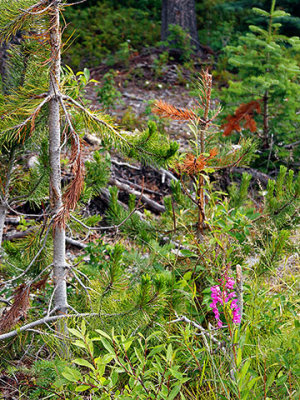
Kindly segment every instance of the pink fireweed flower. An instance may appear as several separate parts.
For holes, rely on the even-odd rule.
[[[212,302],[209,306],[211,307],[217,322],[217,325],[220,329],[223,325],[220,316],[220,312],[218,306],[224,307],[227,303],[229,305],[232,312],[232,320],[234,324],[240,324],[241,320],[240,310],[237,304],[236,293],[233,289],[234,289],[235,281],[233,278],[227,276],[226,271],[222,279],[220,279],[220,285],[216,285],[211,287],[211,296]]]

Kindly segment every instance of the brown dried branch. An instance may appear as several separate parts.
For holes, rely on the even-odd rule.
[[[5,313],[0,322],[0,333],[4,333],[10,330],[14,326],[16,325],[18,321],[22,318],[26,318],[27,313],[29,306],[29,302],[30,286],[25,284],[21,284],[15,291],[13,299],[13,303],[10,309]]]
[[[85,167],[82,158],[81,146],[82,146],[81,140],[77,134],[73,131],[72,140],[72,152],[70,160],[71,168],[74,177],[73,179],[66,189],[63,196],[63,206],[55,218],[54,225],[65,226],[66,221],[69,219],[70,211],[73,211],[76,207],[78,201],[84,185]]]
[[[5,313],[0,322],[0,332],[5,333],[17,324],[20,319],[26,319],[28,309],[30,305],[29,298],[30,292],[42,289],[44,289],[48,278],[50,274],[46,274],[43,278],[38,281],[32,281],[26,284],[24,283],[19,286],[15,291],[13,298],[13,303],[9,310]]]
[[[179,108],[176,107],[168,103],[161,100],[157,100],[152,108],[152,112],[164,118],[170,118],[175,120],[184,122],[185,121],[194,121],[198,118],[194,111],[189,109]]]
[[[65,227],[65,222],[69,219],[70,211],[75,209],[84,185],[85,168],[84,163],[82,157],[82,147],[83,143],[81,138],[79,136],[75,131],[73,127],[72,122],[66,108],[61,96],[59,96],[59,99],[65,114],[67,125],[69,126],[71,139],[71,154],[70,161],[71,171],[74,176],[73,180],[71,182],[68,186],[63,196],[63,206],[55,218],[54,225],[62,226]]]

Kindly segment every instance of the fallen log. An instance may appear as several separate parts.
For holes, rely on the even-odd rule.
[[[245,172],[253,176],[254,179],[257,180],[266,186],[268,182],[269,179],[273,179],[270,176],[266,174],[252,168],[234,167],[233,169],[232,167],[232,172],[243,173]]]
[[[82,242],[78,240],[73,239],[68,237],[65,237],[65,240],[66,244],[67,244],[77,247],[81,249],[85,249],[89,246],[87,244]]]
[[[130,184],[126,184],[121,182],[116,179],[113,178],[109,180],[111,184],[114,185],[121,190],[125,191],[128,193],[136,195],[136,196],[141,198],[141,201],[145,203],[151,209],[156,212],[160,213],[165,212],[165,207],[162,205],[151,199],[145,195],[138,191],[130,187]]]

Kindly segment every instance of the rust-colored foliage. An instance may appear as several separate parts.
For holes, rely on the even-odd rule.
[[[181,173],[185,173],[191,176],[196,175],[204,169],[207,163],[207,161],[213,158],[218,154],[218,149],[216,148],[212,148],[214,149],[210,149],[209,156],[200,155],[197,159],[192,153],[187,154],[187,155],[182,164],[178,164],[177,167]]]
[[[178,168],[180,172],[185,173],[191,176],[194,175],[203,170],[206,164],[205,157],[201,156],[200,155],[197,159],[193,154],[187,154],[187,155],[182,164],[178,164]]]
[[[152,108],[152,112],[164,118],[168,118],[184,122],[185,121],[195,120],[197,117],[193,110],[186,109],[182,108],[178,108],[168,103],[161,100],[157,100]]]
[[[71,182],[68,186],[63,196],[63,207],[57,215],[55,219],[55,224],[65,227],[65,223],[69,216],[70,211],[75,209],[84,185],[85,167],[82,158],[82,141],[78,135],[74,131],[72,135],[71,150],[71,155],[70,160],[71,170],[74,176],[73,180]]]
[[[31,291],[33,291],[45,289],[46,284],[49,277],[49,274],[46,274],[42,279],[36,282],[32,283],[30,287]]]
[[[256,128],[257,129],[255,120],[253,118],[254,112],[261,113],[260,101],[252,101],[248,103],[242,103],[237,109],[234,114],[226,117],[226,119],[228,122],[222,125],[221,128],[224,129],[223,136],[229,136],[234,130],[240,132],[242,128],[241,123],[243,123],[245,129],[249,129],[252,132],[256,132]]]
[[[8,331],[16,325],[21,318],[26,318],[30,303],[29,301],[30,291],[34,291],[45,288],[46,283],[49,276],[47,273],[42,279],[38,281],[31,284],[22,284],[15,290],[13,298],[13,303],[9,310],[2,316],[0,323],[0,332],[4,333]]]
[[[210,157],[209,155],[209,159],[210,159],[214,158],[218,153],[218,149],[216,147],[212,149],[209,151]]]
[[[29,307],[29,303],[30,285],[22,284],[16,289],[14,294],[13,303],[11,307],[1,319],[0,324],[0,332],[4,333],[12,328],[22,317],[26,319],[27,312]]]
[[[216,108],[212,117],[209,117],[209,112],[211,108],[212,75],[209,72],[207,68],[206,70],[202,71],[200,75],[200,80],[201,84],[199,87],[199,101],[196,102],[199,108],[203,110],[204,114],[201,118],[193,109],[179,108],[161,100],[156,100],[152,108],[152,112],[158,115],[163,118],[168,118],[179,121],[183,122],[188,121],[194,121],[198,123],[202,124],[202,129],[206,130],[210,127],[217,116],[221,110],[220,106]]]

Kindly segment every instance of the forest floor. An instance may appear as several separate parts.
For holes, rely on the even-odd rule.
[[[183,67],[182,65],[175,63],[170,63],[157,67],[155,63],[158,56],[154,51],[154,54],[140,55],[136,55],[130,59],[130,64],[126,67],[118,64],[115,68],[116,74],[115,78],[116,86],[121,95],[120,99],[117,99],[116,104],[108,109],[110,115],[114,116],[120,124],[121,128],[133,129],[140,128],[146,125],[146,120],[152,117],[151,106],[154,100],[162,100],[171,104],[179,108],[191,108],[195,106],[195,99],[191,96],[192,83],[204,66],[198,62],[194,62],[193,69]],[[181,147],[186,148],[187,142],[189,135],[187,124],[177,121],[165,120],[162,122],[165,133],[169,135],[171,140],[175,140],[179,143]],[[96,108],[101,108],[97,95],[98,84],[95,83],[89,86],[86,96],[91,102],[92,106]],[[105,65],[102,65],[91,69],[92,78],[101,82],[105,74],[111,69]]]

